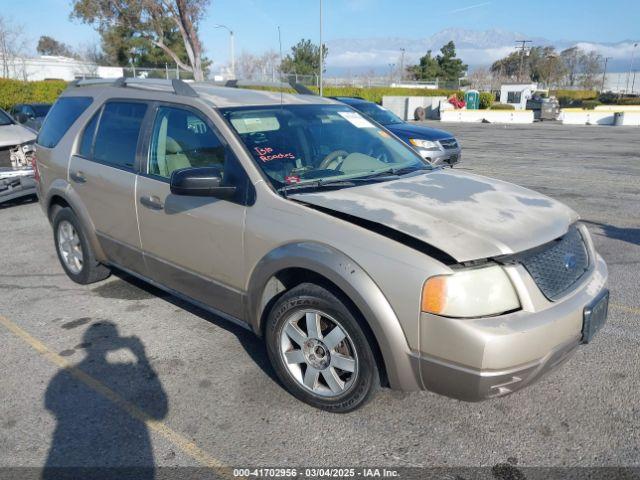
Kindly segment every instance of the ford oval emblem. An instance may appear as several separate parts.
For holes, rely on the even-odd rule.
[[[571,253],[566,253],[563,258],[563,263],[566,270],[572,270],[576,268],[577,264],[577,260],[576,255],[575,255]]]

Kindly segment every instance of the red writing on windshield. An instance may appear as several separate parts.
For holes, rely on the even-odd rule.
[[[295,159],[295,155],[292,153],[274,153],[273,148],[269,147],[254,147],[254,149],[258,155],[258,157],[261,161],[266,162],[279,159]]]

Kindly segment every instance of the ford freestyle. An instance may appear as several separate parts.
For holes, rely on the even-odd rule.
[[[559,202],[516,185],[476,175],[434,167],[381,126],[343,103],[322,97],[253,91],[195,83],[122,79],[114,82],[82,81],[70,86],[53,106],[38,136],[35,164],[41,205],[52,225],[56,251],[66,274],[77,283],[87,284],[105,279],[113,268],[124,271],[243,326],[263,337],[275,372],[285,388],[301,400],[319,408],[341,413],[358,408],[382,385],[406,391],[426,389],[470,402],[505,395],[528,385],[566,359],[582,343],[588,343],[606,320],[608,303],[607,268],[577,214]]]

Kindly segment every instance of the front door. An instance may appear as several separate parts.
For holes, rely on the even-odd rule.
[[[205,116],[194,110],[169,106],[158,106],[149,144],[147,173],[139,175],[136,198],[138,205],[140,231],[145,260],[151,277],[163,285],[234,317],[242,319],[243,256],[243,231],[246,206],[242,199],[228,200],[206,197],[174,195],[170,190],[169,179],[174,170],[193,167],[222,166],[224,183],[237,181],[239,166],[222,138]]]
[[[135,162],[141,124],[148,105],[141,102],[109,101],[90,120],[81,136],[77,153],[72,156],[69,169],[69,180],[73,187],[79,194],[88,212],[101,244],[110,261],[135,272],[145,274],[137,221],[135,198],[136,173]]]

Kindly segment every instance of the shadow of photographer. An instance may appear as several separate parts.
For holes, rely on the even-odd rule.
[[[121,337],[115,324],[108,322],[101,322],[90,325],[84,334],[82,346],[86,351],[86,357],[73,367],[62,369],[51,379],[45,394],[45,407],[56,417],[57,423],[52,439],[42,478],[48,480],[87,478],[116,478],[155,479],[155,464],[150,435],[145,423],[130,415],[102,394],[76,377],[78,369],[107,387],[119,397],[143,411],[152,419],[161,420],[166,416],[168,409],[167,396],[157,375],[149,363],[143,344],[138,337]]]

